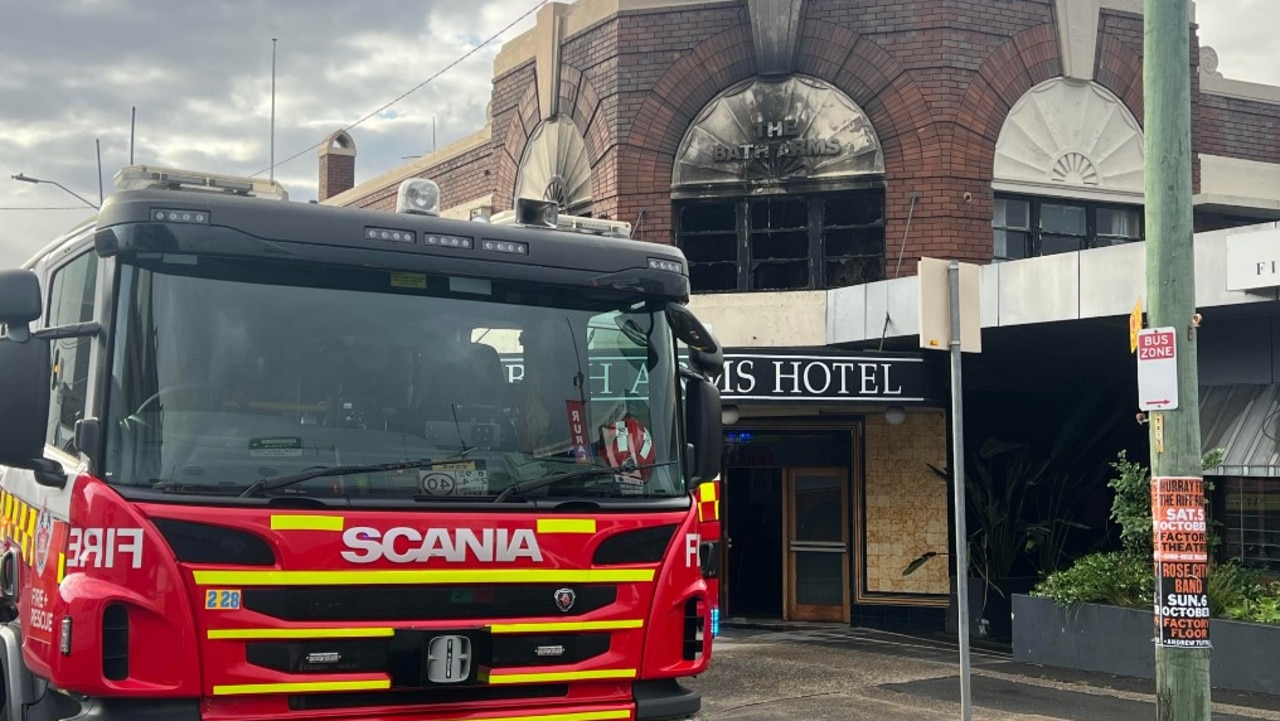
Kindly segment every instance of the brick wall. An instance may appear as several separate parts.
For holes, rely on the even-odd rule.
[[[845,92],[868,113],[882,144],[886,166],[886,256],[895,257],[905,237],[903,273],[912,273],[921,254],[987,263],[991,252],[992,178],[995,144],[1008,111],[1032,86],[1061,74],[1062,64],[1052,0],[805,0],[796,70],[828,81]],[[672,243],[671,175],[679,142],[698,113],[723,90],[755,75],[755,59],[746,4],[711,4],[632,12],[604,20],[568,40],[563,47],[559,102],[585,136],[592,168],[593,213],[631,222],[641,240]],[[491,144],[429,170],[453,201],[493,193],[496,211],[511,207],[518,165],[529,137],[540,118],[533,60],[493,80]],[[1280,113],[1272,106],[1199,93],[1198,75],[1193,72],[1193,148],[1199,152],[1280,163]],[[1095,79],[1121,99],[1140,122],[1142,118],[1142,17],[1106,9],[1100,18]],[[362,203],[386,203],[386,192],[369,196]],[[1198,56],[1198,40],[1192,35],[1192,59]],[[1198,163],[1192,179],[1198,189]]]
[[[868,415],[865,427],[865,470],[863,504],[865,523],[856,519],[854,527],[864,533],[866,593],[911,594],[948,594],[950,589],[949,575],[949,486],[929,468],[928,463],[943,469],[947,464],[947,441],[945,415],[940,411],[908,412],[905,423],[898,426],[889,426],[882,414]],[[911,562],[927,552],[939,553],[909,576],[902,572]]]

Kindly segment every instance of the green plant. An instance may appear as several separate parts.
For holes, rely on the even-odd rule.
[[[1233,561],[1222,563],[1215,563],[1210,566],[1206,587],[1211,615],[1215,617],[1227,617],[1228,608],[1245,608],[1265,594],[1261,572],[1245,568]]]
[[[1031,595],[1051,599],[1063,607],[1082,603],[1100,603],[1133,608],[1151,608],[1154,598],[1154,577],[1151,564],[1147,557],[1127,551],[1092,554],[1079,559],[1070,568],[1050,574],[1032,589]]]
[[[1280,625],[1280,583],[1274,582],[1265,586],[1258,586],[1254,593],[1245,598],[1239,599],[1236,603],[1226,606],[1223,612],[1224,618],[1248,622]]]
[[[965,489],[968,501],[970,570],[983,578],[989,588],[1003,594],[994,581],[1012,576],[1020,560],[1026,559],[1040,576],[1059,569],[1066,559],[1065,547],[1072,531],[1088,528],[1074,518],[1083,501],[1104,481],[1106,468],[1098,450],[1123,415],[1110,400],[1110,389],[1100,388],[1078,400],[1057,426],[1057,431],[1046,452],[1029,445],[990,437],[966,459]],[[950,470],[930,466],[944,480],[952,482]]]
[[[1128,460],[1126,452],[1122,450],[1117,455],[1117,459],[1109,464],[1116,474],[1108,483],[1115,493],[1112,504],[1110,517],[1120,528],[1120,539],[1123,548],[1134,553],[1151,555],[1153,543],[1151,497],[1151,476],[1149,468]],[[1202,470],[1214,469],[1222,463],[1223,449],[1216,449],[1203,455]],[[1216,524],[1210,523],[1209,549],[1211,554],[1220,542]],[[1206,493],[1212,492],[1212,482],[1206,482]]]

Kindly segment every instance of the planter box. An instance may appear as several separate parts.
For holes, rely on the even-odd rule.
[[[1154,678],[1154,620],[1152,612],[1097,604],[1082,604],[1069,608],[1061,607],[1051,600],[1016,594],[1013,598],[1013,657],[1019,661],[1142,678]],[[1275,663],[1275,649],[1280,648],[1280,627],[1213,619],[1210,624],[1211,652],[1211,682],[1214,687],[1274,694],[1280,691],[1280,664]]]

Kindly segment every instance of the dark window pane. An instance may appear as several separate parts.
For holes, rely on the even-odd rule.
[[[701,235],[682,238],[679,244],[690,263],[725,261],[736,263],[738,258],[737,241],[737,234],[717,234],[713,235]]]
[[[808,227],[808,203],[803,200],[771,200],[753,201],[751,207],[751,230],[776,229],[796,229]]]
[[[754,269],[752,280],[752,288],[756,290],[774,290],[801,289],[809,287],[809,260],[802,260],[786,262],[765,262],[757,264]]]
[[[1030,230],[1030,203],[1027,201],[996,198],[993,219],[993,227],[1026,230]]]
[[[1077,251],[1083,248],[1083,238],[1059,236],[1050,236],[1046,235],[1041,238],[1041,255],[1049,255]]]
[[[1244,564],[1274,571],[1280,570],[1280,480],[1272,478],[1226,478],[1225,482],[1224,505],[1219,516],[1224,528],[1222,552],[1224,558],[1238,559]],[[1215,512],[1215,520],[1220,519]]]
[[[1140,213],[1135,209],[1097,208],[1096,213],[1096,231],[1099,236],[1103,236],[1135,240],[1141,237]]]
[[[876,281],[884,279],[882,259],[878,257],[868,258],[853,258],[837,260],[827,260],[825,264],[826,277],[826,287],[831,288],[843,287]]]
[[[807,259],[809,255],[808,232],[802,231],[766,233],[753,234],[751,238],[751,256],[753,260],[788,259]]]
[[[829,605],[838,606],[844,603],[843,588],[843,555],[838,553],[800,552],[795,555],[796,569],[796,603],[808,605]]]
[[[718,203],[716,204],[703,204],[691,205],[684,207],[681,213],[681,233],[688,233],[712,231],[732,231],[736,228],[735,215],[736,203]]]
[[[862,225],[881,223],[883,219],[883,203],[882,196],[878,193],[866,193],[825,201],[824,206],[824,224],[828,226],[839,226]]]
[[[92,338],[55,340],[51,347],[52,392],[46,439],[51,444],[67,452],[74,452],[74,424],[85,416],[89,371],[89,359],[93,342]],[[56,272],[53,277],[49,313],[49,326],[65,325],[92,320],[98,256],[91,252],[79,257]]]
[[[736,263],[695,264],[690,264],[690,281],[693,292],[730,291],[738,290],[738,267]]]
[[[1028,251],[1027,245],[1028,233],[1017,231],[996,229],[994,233],[994,256],[996,260],[1013,260],[1027,257]]]
[[[874,228],[826,230],[824,234],[825,255],[829,258],[839,256],[882,256],[884,252],[883,228],[873,227]]]
[[[1086,208],[1079,206],[1071,206],[1052,204],[1041,204],[1041,230],[1046,233],[1083,236],[1087,233],[1086,218]]]

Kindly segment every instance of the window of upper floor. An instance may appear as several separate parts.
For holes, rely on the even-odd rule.
[[[881,188],[834,193],[689,201],[677,201],[675,209],[677,243],[689,261],[692,290],[696,293],[825,289],[883,280],[885,265],[884,196]]]
[[[1133,206],[1097,203],[1057,198],[1007,195],[996,195],[992,222],[993,232],[993,261],[997,262],[1062,253],[1143,240],[1143,209],[1139,206]]]

